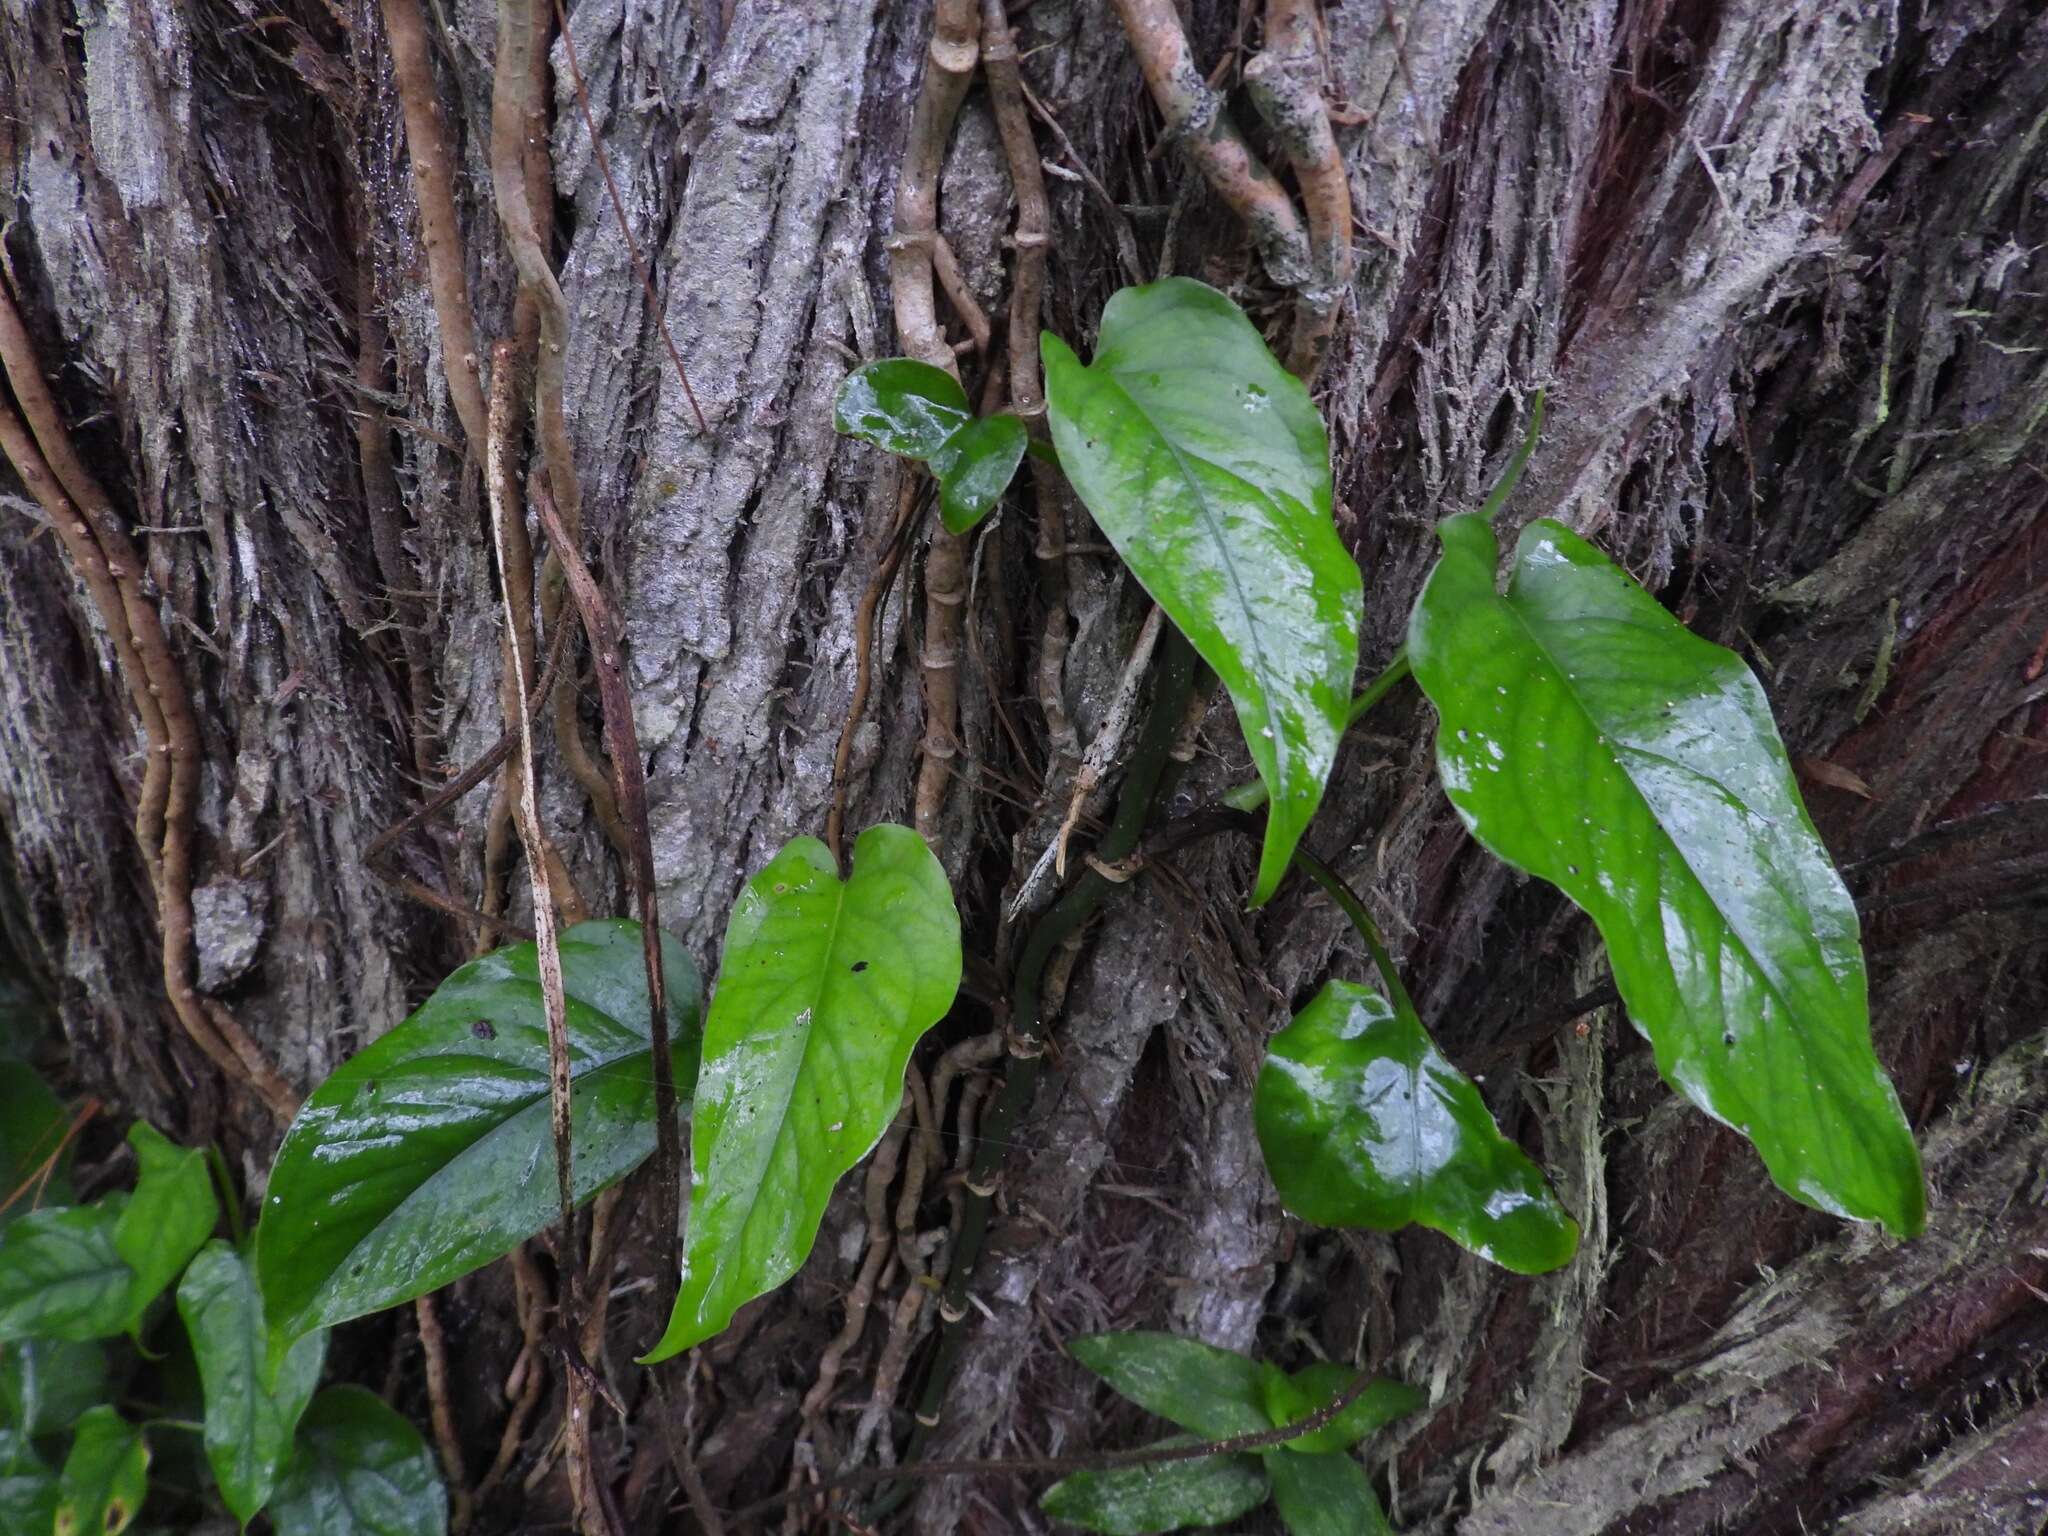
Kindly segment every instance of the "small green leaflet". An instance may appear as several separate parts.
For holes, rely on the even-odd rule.
[[[797,838],[747,884],[732,913],[705,1036],[692,1136],[693,1178],[680,1291],[667,1330],[644,1361],[662,1360],[721,1331],[741,1304],[787,1280],[808,1253],[835,1182],[874,1147],[900,1103],[907,1062],[916,1040],[951,1007],[962,973],[959,920],[945,872],[921,837],[906,827],[876,826],[863,833],[855,845],[851,878],[842,884],[830,852],[816,838]]]
[[[45,1339],[19,1339],[0,1348],[0,1421],[35,1435],[55,1434],[69,1428],[86,1408],[107,1399],[107,1361],[102,1344]]]
[[[1320,1225],[1391,1231],[1415,1222],[1444,1233],[1481,1256],[1521,1273],[1541,1273],[1566,1263],[1577,1249],[1578,1231],[1526,1154],[1500,1134],[1474,1083],[1438,1052],[1414,1014],[1361,985],[1333,980],[1271,1043],[1254,1090],[1255,1126],[1267,1167],[1286,1209]]]
[[[56,1536],[119,1536],[135,1518],[145,1497],[150,1453],[140,1430],[126,1422],[112,1407],[102,1405],[89,1410],[77,1421],[71,1447],[58,1478],[59,1494],[53,1528]]]
[[[139,1172],[136,1189],[118,1218],[114,1233],[115,1249],[135,1275],[129,1298],[129,1327],[137,1326],[144,1311],[178,1275],[190,1258],[210,1236],[220,1213],[204,1150],[182,1150],[145,1123],[136,1122],[127,1137],[136,1154]]]
[[[297,1339],[273,1373],[269,1360],[260,1293],[247,1263],[226,1241],[214,1240],[193,1257],[178,1287],[177,1305],[191,1340],[204,1391],[204,1447],[225,1501],[244,1527],[267,1502],[291,1447],[295,1426],[313,1393],[325,1355],[327,1335],[323,1329]]]
[[[1051,1487],[1041,1498],[1041,1508],[1052,1517],[1109,1536],[1139,1536],[1191,1527],[1211,1527],[1239,1517],[1262,1505],[1269,1496],[1268,1479],[1257,1456],[1231,1455],[1078,1472]],[[1194,1443],[1189,1436],[1161,1442],[1161,1448]]]
[[[992,510],[1009,484],[1027,448],[1028,434],[1021,420],[1010,412],[976,420],[960,383],[939,367],[905,357],[865,364],[848,375],[839,389],[835,412],[836,429],[902,456],[926,462],[941,486],[941,518],[948,531],[964,535]]]
[[[1385,1425],[1424,1406],[1428,1396],[1418,1388],[1383,1378],[1374,1380],[1324,1427],[1286,1442],[1284,1449],[1305,1454],[1346,1451]],[[1356,1376],[1354,1369],[1335,1362],[1319,1362],[1289,1376],[1271,1369],[1263,1380],[1266,1407],[1274,1427],[1284,1427],[1313,1415],[1348,1389]]]
[[[559,1217],[549,1115],[547,1034],[533,943],[498,950],[456,970],[415,1013],[334,1071],[306,1101],[279,1150],[255,1242],[274,1359],[292,1338],[423,1295],[509,1251]],[[653,1153],[655,1141],[648,996],[638,924],[611,919],[580,924],[560,936],[572,1072],[573,1174],[579,1201],[618,1181]],[[673,1076],[684,1099],[696,1075],[702,988],[696,969],[679,945],[662,936]]]
[[[88,1206],[38,1210],[0,1229],[0,1343],[27,1337],[83,1342],[121,1333],[131,1317],[130,1294],[136,1277],[115,1248],[116,1227],[129,1197],[115,1192]]]
[[[1408,646],[1416,678],[1440,713],[1437,758],[1447,796],[1476,837],[1500,858],[1551,883],[1591,916],[1608,948],[1617,988],[1666,1081],[1698,1107],[1752,1139],[1777,1185],[1802,1203],[1912,1236],[1925,1226],[1924,1182],[1915,1140],[1872,1045],[1857,913],[1805,811],[1760,683],[1736,655],[1690,632],[1606,557],[1555,521],[1539,520],[1522,532],[1507,593],[1496,590],[1497,540],[1484,520],[1461,515],[1439,525],[1444,552],[1412,614]]]
[[[278,1536],[444,1536],[448,1522],[448,1498],[430,1451],[416,1429],[372,1393],[355,1385],[322,1389],[303,1416],[289,1459],[267,1512]]]
[[[1067,1345],[1070,1356],[1111,1385],[1120,1395],[1175,1424],[1210,1440],[1259,1433],[1277,1426],[1266,1408],[1266,1377],[1282,1377],[1277,1370],[1236,1353],[1189,1338],[1162,1332],[1127,1331],[1074,1338]]]
[[[1265,1453],[1263,1460],[1270,1479],[1273,1502],[1292,1536],[1391,1536],[1391,1530],[1363,1467],[1342,1453],[1298,1454],[1282,1450]]]
[[[57,1476],[36,1454],[28,1434],[14,1428],[0,1427],[0,1532],[42,1533],[52,1530],[58,1501]]]
[[[1094,361],[1086,365],[1050,333],[1041,339],[1051,430],[1062,467],[1111,545],[1228,688],[1270,804],[1253,905],[1273,894],[1323,793],[1347,719],[1362,609],[1362,576],[1334,530],[1326,431],[1305,387],[1274,359],[1256,330],[1229,298],[1199,282],[1177,278],[1118,292],[1107,305]]]

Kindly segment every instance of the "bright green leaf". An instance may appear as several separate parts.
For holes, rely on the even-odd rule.
[[[906,827],[876,826],[855,843],[851,878],[842,884],[829,850],[812,837],[795,839],[746,885],[732,913],[708,1021],[692,1136],[693,1178],[680,1290],[668,1328],[646,1360],[660,1361],[721,1331],[740,1305],[784,1282],[808,1254],[834,1183],[876,1144],[900,1103],[908,1058],[918,1038],[944,1015],[957,993],[962,967],[958,917],[945,871],[920,836]]]
[[[1052,436],[1070,481],[1119,555],[1228,688],[1271,803],[1253,904],[1270,897],[1321,798],[1345,726],[1358,650],[1363,582],[1334,528],[1326,433],[1304,385],[1275,361],[1254,327],[1227,297],[1198,282],[1177,278],[1116,293],[1105,312],[1094,363],[1086,365],[1050,333],[1042,341]]]
[[[36,1455],[27,1433],[0,1427],[0,1531],[41,1534],[53,1528],[59,1495],[56,1474]]]
[[[226,1504],[244,1525],[266,1504],[291,1446],[295,1427],[318,1382],[328,1336],[323,1329],[298,1338],[273,1372],[268,1356],[261,1295],[248,1263],[227,1242],[210,1242],[190,1263],[177,1290],[177,1304],[192,1343],[204,1392],[204,1447]]]
[[[1029,436],[1020,419],[1009,412],[977,421],[959,383],[941,368],[907,358],[894,358],[858,367],[843,380],[834,410],[837,429],[900,455],[926,462],[940,484],[942,522],[955,535],[969,531],[993,508],[1009,484],[1027,448]]]
[[[413,1015],[335,1070],[304,1104],[278,1153],[257,1238],[257,1265],[275,1352],[283,1341],[429,1293],[509,1251],[560,1215],[549,1110],[547,1036],[533,943],[498,950],[456,970]],[[655,1137],[648,1002],[639,926],[625,920],[578,924],[561,936],[572,1080],[574,1190],[579,1201],[619,1180],[653,1153]],[[696,1073],[702,993],[697,971],[678,944],[662,936],[673,1077],[685,1102]]]
[[[71,1202],[68,1149],[55,1160],[46,1179],[42,1171],[63,1145],[68,1118],[61,1101],[33,1069],[20,1061],[0,1058],[0,1201],[10,1201],[0,1212],[1,1225],[39,1205],[63,1205]]]
[[[116,1250],[115,1231],[128,1197],[117,1192],[90,1206],[36,1210],[0,1230],[0,1342],[35,1337],[81,1342],[121,1333],[130,1318],[129,1296],[135,1276]]]
[[[1138,1536],[1190,1527],[1214,1526],[1243,1515],[1263,1504],[1269,1495],[1268,1480],[1257,1457],[1236,1454],[1075,1473],[1052,1487],[1040,1499],[1041,1508],[1054,1518],[1111,1536]],[[1188,1436],[1162,1442],[1165,1447],[1193,1443]]]
[[[146,1492],[150,1454],[140,1429],[126,1422],[112,1407],[101,1405],[88,1410],[77,1422],[71,1447],[59,1476],[59,1496],[53,1528],[56,1536],[118,1536],[136,1517]]]
[[[1872,1049],[1857,913],[1805,811],[1760,683],[1736,655],[1691,633],[1606,557],[1556,522],[1536,521],[1522,533],[1507,594],[1496,590],[1497,541],[1483,520],[1458,516],[1439,526],[1445,553],[1413,611],[1408,646],[1417,679],[1439,711],[1438,768],[1450,799],[1476,837],[1499,857],[1555,885],[1592,917],[1608,949],[1617,988],[1667,1082],[1703,1110],[1752,1139],[1777,1185],[1805,1204],[1912,1235],[1925,1225],[1924,1185],[1917,1148],[1894,1091]]]
[[[1118,1393],[1161,1417],[1209,1440],[1264,1432],[1275,1427],[1265,1407],[1265,1378],[1281,1374],[1271,1367],[1201,1341],[1162,1332],[1134,1331],[1079,1337],[1068,1342],[1069,1355],[1109,1383]]]
[[[35,1436],[67,1430],[85,1409],[107,1398],[107,1364],[104,1348],[96,1343],[25,1337],[0,1347],[0,1420]]]
[[[447,1495],[429,1449],[413,1425],[364,1388],[338,1385],[319,1392],[305,1413],[268,1512],[278,1536],[443,1536],[448,1526]]]
[[[1285,1208],[1319,1225],[1393,1231],[1414,1222],[1444,1233],[1481,1256],[1521,1273],[1540,1273],[1566,1263],[1577,1248],[1578,1230],[1527,1156],[1499,1132],[1474,1083],[1438,1052],[1412,1012],[1355,983],[1332,981],[1271,1043],[1254,1090],[1255,1125],[1267,1167]]]
[[[1420,1389],[1382,1377],[1374,1380],[1324,1427],[1284,1443],[1287,1450],[1309,1454],[1345,1451],[1383,1426],[1426,1405],[1427,1395]],[[1318,1362],[1288,1376],[1276,1371],[1264,1378],[1265,1404],[1275,1428],[1295,1423],[1317,1412],[1349,1388],[1357,1373],[1351,1368],[1336,1362]]]
[[[1282,1450],[1265,1453],[1263,1460],[1270,1479],[1273,1502],[1292,1536],[1391,1536],[1391,1529],[1363,1468],[1346,1455],[1334,1452],[1304,1455]]]
[[[220,1213],[204,1149],[180,1149],[144,1122],[136,1122],[127,1137],[137,1156],[139,1182],[115,1228],[115,1249],[135,1275],[129,1298],[129,1324],[134,1325],[150,1304],[176,1278],[190,1258],[209,1237]]]

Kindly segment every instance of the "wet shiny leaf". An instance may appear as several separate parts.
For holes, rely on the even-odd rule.
[[[127,1137],[135,1152],[139,1171],[136,1188],[115,1226],[115,1249],[135,1275],[129,1297],[129,1325],[134,1326],[151,1303],[176,1277],[212,1232],[220,1212],[204,1150],[179,1148],[145,1123],[136,1122]]]
[[[852,371],[841,384],[835,407],[836,430],[929,465],[941,488],[941,517],[949,531],[966,533],[991,511],[1009,484],[1027,447],[1028,435],[1020,419],[1008,412],[977,421],[959,383],[941,368],[905,357],[870,363]]]
[[[529,942],[496,951],[456,970],[414,1014],[335,1070],[306,1101],[278,1152],[256,1241],[257,1264],[275,1355],[300,1335],[426,1294],[503,1254],[559,1218],[549,1106],[547,1036],[534,946]],[[652,1154],[656,1142],[647,994],[638,924],[610,919],[576,925],[561,936],[572,1079],[574,1190],[580,1201],[619,1180]],[[684,1103],[696,1074],[702,1004],[699,974],[679,944],[662,936],[673,1074]]]
[[[1094,361],[1086,365],[1049,333],[1042,341],[1052,436],[1070,481],[1119,555],[1228,688],[1270,804],[1253,903],[1266,901],[1286,871],[1293,848],[1318,805],[1346,722],[1357,655],[1362,599],[1360,573],[1334,530],[1326,433],[1304,386],[1275,361],[1254,327],[1227,297],[1201,283],[1177,278],[1118,292],[1106,308]]]
[[[1276,1427],[1266,1408],[1266,1378],[1286,1379],[1274,1368],[1194,1339],[1157,1331],[1131,1331],[1074,1338],[1067,1345],[1071,1357],[1110,1384],[1118,1393],[1163,1418],[1208,1439],[1260,1433]]]
[[[268,1500],[291,1447],[294,1429],[317,1384],[327,1345],[324,1329],[298,1339],[274,1370],[268,1357],[261,1297],[248,1263],[227,1242],[214,1240],[191,1261],[177,1290],[177,1305],[191,1340],[203,1387],[205,1451],[226,1504],[245,1526]]]
[[[129,1297],[136,1276],[117,1252],[114,1233],[128,1196],[116,1192],[89,1206],[38,1210],[0,1229],[0,1343],[23,1338],[46,1338],[82,1342],[122,1333],[130,1317]]]
[[[447,1495],[429,1449],[413,1425],[364,1388],[338,1385],[319,1392],[305,1413],[268,1512],[278,1536],[444,1536],[448,1521]]]
[[[27,1433],[12,1428],[0,1428],[0,1531],[33,1533],[37,1536],[52,1529],[59,1497],[57,1475],[37,1456]]]
[[[117,1536],[136,1518],[146,1493],[150,1453],[140,1430],[123,1419],[112,1407],[102,1405],[86,1411],[75,1425],[72,1444],[58,1478],[59,1493],[53,1526],[56,1536]]]
[[[1041,1497],[1041,1508],[1056,1519],[1110,1536],[1136,1536],[1191,1527],[1208,1527],[1238,1518],[1264,1503],[1269,1495],[1268,1480],[1257,1456],[1231,1455],[1075,1473],[1054,1486]],[[1166,1445],[1192,1443],[1186,1436],[1161,1444]]]
[[[1401,1382],[1381,1378],[1373,1381],[1325,1427],[1285,1442],[1285,1450],[1306,1454],[1345,1451],[1385,1425],[1426,1405],[1427,1393]],[[1276,1371],[1264,1378],[1265,1405],[1275,1427],[1283,1427],[1313,1414],[1348,1389],[1357,1372],[1337,1362],[1319,1362],[1287,1376]]]
[[[107,1362],[104,1348],[99,1343],[41,1339],[19,1339],[0,1348],[0,1421],[35,1435],[53,1434],[69,1428],[85,1409],[107,1398]]]
[[[68,1148],[60,1154],[68,1119],[61,1101],[33,1069],[20,1061],[0,1058],[0,1200],[12,1200],[0,1213],[0,1226],[40,1206],[58,1206],[71,1203]]]
[[[1521,1273],[1540,1273],[1570,1260],[1579,1232],[1526,1154],[1500,1134],[1474,1083],[1438,1052],[1415,1016],[1362,985],[1333,980],[1271,1043],[1254,1090],[1255,1125],[1266,1163],[1285,1208],[1319,1225],[1391,1231],[1415,1222],[1444,1233],[1481,1256]]]
[[[1272,1499],[1291,1536],[1391,1536],[1391,1529],[1363,1468],[1348,1456],[1337,1452],[1304,1455],[1282,1450],[1265,1453],[1264,1464],[1270,1478]]]
[[[1438,764],[1448,796],[1476,837],[1499,857],[1555,885],[1592,917],[1608,949],[1617,988],[1667,1082],[1703,1110],[1752,1139],[1777,1185],[1805,1204],[1911,1235],[1925,1225],[1924,1187],[1917,1148],[1892,1087],[1872,1049],[1857,913],[1805,811],[1761,686],[1736,655],[1691,633],[1597,550],[1555,522],[1536,521],[1523,532],[1507,594],[1496,590],[1497,541],[1484,521],[1459,516],[1439,527],[1445,551],[1413,613],[1408,646],[1417,679],[1439,711]]]
[[[919,1037],[946,1013],[958,989],[962,964],[958,916],[944,869],[918,834],[900,826],[876,826],[855,843],[851,878],[841,883],[831,854],[816,838],[797,838],[748,883],[732,913],[705,1036],[692,1136],[693,1179],[680,1290],[668,1328],[646,1360],[664,1359],[721,1331],[741,1304],[787,1280],[809,1252],[834,1183],[876,1144],[900,1102],[909,1054]]]

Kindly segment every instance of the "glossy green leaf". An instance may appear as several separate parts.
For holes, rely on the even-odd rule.
[[[56,1536],[116,1536],[127,1528],[139,1511],[147,1490],[148,1448],[140,1429],[126,1422],[112,1407],[101,1405],[87,1411],[76,1423],[72,1444],[59,1476],[59,1494],[53,1527]]]
[[[1042,339],[1051,431],[1063,468],[1104,534],[1138,579],[1227,686],[1270,803],[1253,904],[1270,897],[1322,796],[1348,713],[1362,607],[1362,578],[1334,528],[1326,433],[1304,386],[1275,361],[1254,327],[1227,297],[1198,282],[1177,278],[1116,293],[1105,311],[1095,360],[1087,366],[1050,333]]]
[[[108,1398],[106,1353],[99,1343],[27,1338],[0,1346],[0,1421],[33,1435],[53,1434],[68,1429],[85,1409]]]
[[[0,1226],[40,1205],[65,1205],[71,1201],[68,1148],[59,1155],[68,1121],[63,1104],[38,1074],[24,1062],[0,1057],[0,1201],[10,1201],[0,1212]]]
[[[1008,413],[977,420],[958,381],[938,367],[908,358],[892,358],[856,368],[841,384],[835,407],[836,429],[903,456],[926,462],[941,486],[941,519],[954,534],[966,533],[993,508],[1009,484],[1027,448],[1028,434],[1019,417]]]
[[[171,1284],[212,1232],[220,1213],[204,1149],[180,1149],[144,1122],[135,1123],[127,1136],[138,1162],[138,1183],[115,1228],[115,1249],[135,1275],[129,1298],[129,1324],[135,1325],[149,1305]]]
[[[26,1433],[12,1428],[0,1428],[0,1531],[38,1536],[53,1529],[59,1494],[57,1475],[37,1456]]]
[[[244,1525],[267,1503],[291,1446],[295,1427],[316,1387],[326,1351],[327,1333],[320,1329],[297,1340],[273,1370],[268,1354],[260,1290],[246,1261],[228,1242],[210,1242],[189,1264],[177,1291],[177,1305],[191,1340],[203,1387],[205,1451],[226,1504]]]
[[[784,1282],[808,1254],[833,1185],[877,1143],[901,1100],[906,1065],[915,1041],[951,1007],[962,973],[959,920],[945,872],[917,832],[895,825],[865,830],[855,844],[851,877],[842,884],[826,846],[809,837],[793,840],[743,890],[730,919],[719,976],[708,1020],[692,1136],[693,1177],[680,1292],[666,1332],[646,1360],[664,1359],[721,1331],[742,1303]]]
[[[1540,1273],[1569,1261],[1579,1233],[1528,1156],[1499,1132],[1474,1083],[1439,1053],[1413,1013],[1354,983],[1333,980],[1271,1043],[1254,1090],[1255,1126],[1269,1172],[1285,1208],[1320,1225],[1392,1231],[1414,1222],[1444,1233],[1481,1256],[1521,1273]]]
[[[1269,1482],[1257,1456],[1231,1455],[1074,1473],[1042,1495],[1041,1508],[1054,1518],[1108,1536],[1136,1536],[1191,1527],[1208,1527],[1238,1518],[1264,1503],[1269,1495]],[[1161,1442],[1169,1446],[1192,1443],[1190,1436]]]
[[[1380,1378],[1374,1380],[1324,1427],[1284,1443],[1286,1449],[1297,1453],[1312,1454],[1346,1451],[1383,1426],[1426,1405],[1427,1393],[1401,1382]],[[1337,1362],[1319,1362],[1289,1376],[1275,1371],[1263,1379],[1265,1404],[1274,1427],[1283,1427],[1312,1415],[1349,1388],[1357,1372]]]
[[[279,1150],[257,1239],[257,1267],[276,1354],[283,1341],[423,1295],[498,1257],[559,1218],[549,1106],[547,1034],[533,944],[498,950],[456,970],[413,1015],[335,1070],[304,1104]],[[571,1066],[574,1190],[580,1201],[622,1178],[652,1153],[656,1141],[647,995],[639,925],[612,920],[579,924],[561,936]],[[702,988],[693,963],[666,934],[662,946],[674,1080],[684,1100],[696,1075]]]
[[[117,1252],[114,1233],[128,1197],[111,1194],[90,1206],[36,1210],[0,1230],[0,1342],[35,1337],[81,1342],[121,1333],[131,1316],[129,1298],[135,1275]]]
[[[1506,595],[1496,590],[1497,541],[1484,521],[1460,516],[1440,525],[1444,554],[1413,612],[1408,645],[1416,677],[1441,714],[1437,762],[1448,796],[1476,837],[1499,857],[1555,885],[1591,916],[1608,948],[1617,989],[1667,1081],[1694,1104],[1752,1139],[1778,1186],[1805,1204],[1911,1235],[1925,1225],[1924,1187],[1917,1148],[1893,1089],[1872,1049],[1857,913],[1805,811],[1761,686],[1736,655],[1691,633],[1601,553],[1554,521],[1536,521],[1523,532]]]
[[[1133,1331],[1079,1337],[1068,1341],[1068,1352],[1079,1363],[1108,1382],[1121,1395],[1161,1417],[1208,1440],[1260,1433],[1276,1427],[1266,1408],[1265,1379],[1282,1375],[1274,1368],[1197,1340],[1163,1332]]]
[[[1271,1497],[1291,1536],[1391,1536],[1391,1529],[1363,1467],[1342,1453],[1302,1454],[1282,1450],[1265,1453],[1264,1462],[1271,1484]]]
[[[319,1392],[305,1413],[268,1512],[278,1536],[444,1536],[448,1518],[448,1497],[427,1445],[412,1424],[364,1388],[338,1385]]]

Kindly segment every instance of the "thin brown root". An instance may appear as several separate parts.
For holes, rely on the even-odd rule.
[[[432,1293],[417,1298],[414,1307],[424,1362],[432,1427],[451,1498],[451,1530],[460,1536],[473,1518],[474,1506],[449,1390],[446,1344]]]

